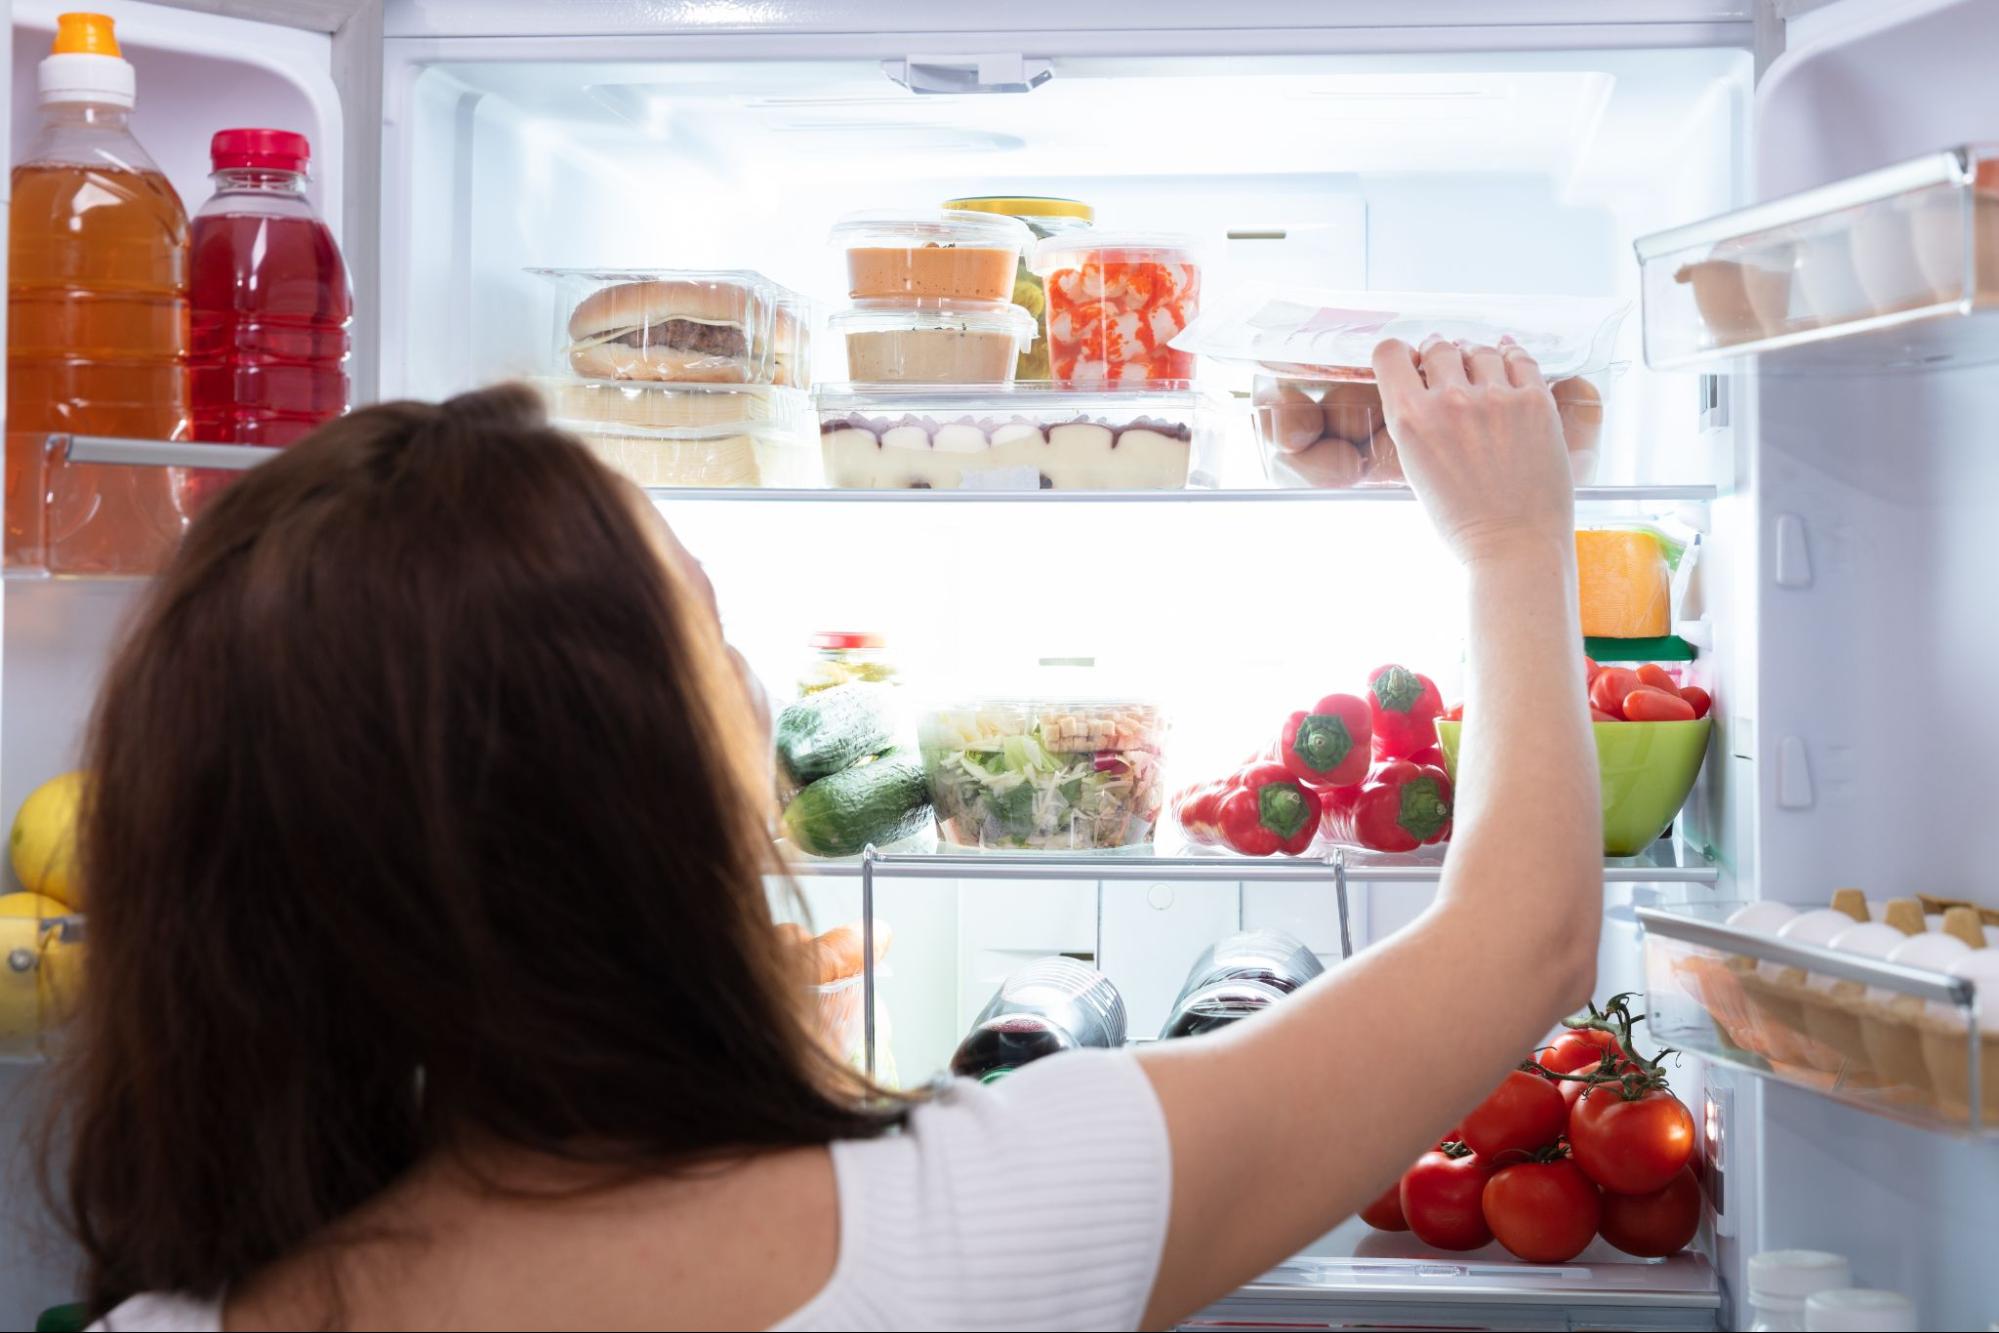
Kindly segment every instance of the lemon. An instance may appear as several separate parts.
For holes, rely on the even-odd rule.
[[[76,864],[77,825],[85,778],[82,772],[70,772],[45,782],[31,793],[17,812],[10,838],[10,860],[23,889],[53,897],[72,909],[81,906]]]
[[[65,904],[45,895],[23,892],[0,895],[0,1055],[24,1056],[36,1053],[43,1031],[64,1016],[74,998],[81,965],[81,944],[63,941],[60,929],[44,924],[47,919],[71,915]]]

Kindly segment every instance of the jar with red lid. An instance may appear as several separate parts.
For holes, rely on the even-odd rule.
[[[808,640],[809,656],[799,675],[798,687],[800,695],[807,695],[852,682],[899,683],[897,669],[888,654],[884,637],[877,633],[857,631],[824,631],[812,634]]]

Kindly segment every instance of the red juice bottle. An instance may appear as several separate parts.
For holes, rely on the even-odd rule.
[[[352,302],[346,269],[332,235],[304,195],[310,146],[303,135],[280,130],[248,128],[219,131],[210,144],[216,194],[199,210],[192,223],[190,380],[194,440],[280,447],[296,440],[349,407],[349,384],[346,370]],[[181,488],[182,507],[190,513],[235,475],[225,471],[192,471]]]

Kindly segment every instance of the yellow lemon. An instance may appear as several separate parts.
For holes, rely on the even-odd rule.
[[[19,892],[0,896],[0,1054],[25,1057],[38,1051],[42,1033],[65,1013],[74,997],[81,959],[81,944],[63,942],[60,929],[46,924],[47,919],[71,915],[62,903],[41,894]]]
[[[25,799],[15,818],[10,838],[10,861],[24,889],[52,897],[72,908],[81,906],[76,864],[77,825],[85,778],[83,772],[71,772],[45,782]]]

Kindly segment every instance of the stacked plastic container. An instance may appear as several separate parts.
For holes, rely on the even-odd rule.
[[[547,373],[536,379],[555,425],[574,434],[613,468],[643,487],[812,487],[823,480],[809,432],[811,310],[805,298],[751,271],[546,269],[530,270],[553,285],[554,303]]]

